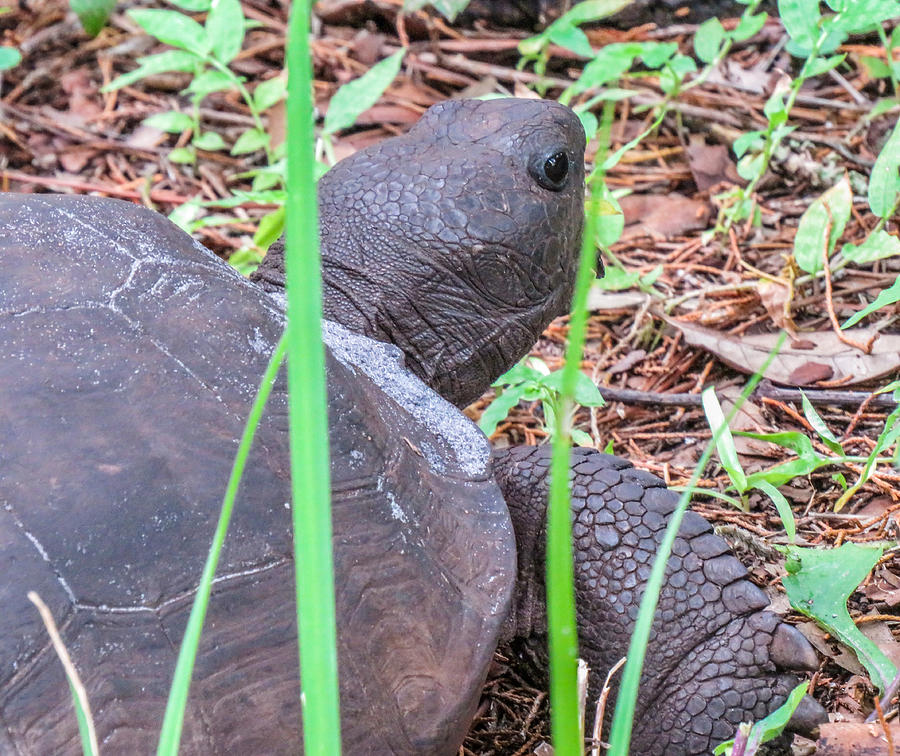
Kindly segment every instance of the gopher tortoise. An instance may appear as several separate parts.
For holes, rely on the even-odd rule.
[[[492,451],[478,429],[458,411],[526,353],[551,319],[567,311],[582,224],[584,132],[572,112],[554,102],[510,100],[446,102],[432,107],[409,133],[363,150],[336,165],[320,182],[336,591],[343,741],[347,754],[454,754],[467,732],[496,643],[511,637],[543,649],[543,529],[548,452],[544,447]],[[103,752],[136,754],[152,752],[178,650],[239,437],[260,377],[283,327],[283,250],[276,246],[248,281],[162,217],[137,205],[90,197],[4,194],[0,196],[0,597],[0,754],[78,754],[78,729],[62,671],[26,592],[35,589],[49,605],[88,691]],[[213,591],[186,715],[182,749],[189,754],[288,754],[301,749],[294,610],[285,385],[279,378],[260,425]],[[633,740],[634,754],[705,754],[741,721],[763,716],[782,701],[795,680],[786,668],[813,668],[816,655],[799,633],[765,610],[766,598],[702,518],[688,513],[676,542],[651,641]],[[573,512],[581,651],[599,678],[623,655],[653,556],[676,498],[659,480],[614,457],[580,449],[572,454]],[[800,726],[821,714],[811,703]]]

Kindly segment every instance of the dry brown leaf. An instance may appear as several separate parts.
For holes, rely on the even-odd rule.
[[[710,216],[710,207],[706,202],[690,199],[677,193],[658,195],[633,194],[622,198],[620,203],[625,219],[626,226],[622,239],[645,235],[667,239],[681,235],[689,231],[706,229]]]
[[[803,334],[814,349],[799,349],[787,342],[765,372],[764,377],[784,385],[805,385],[797,381],[828,373],[820,365],[831,370],[830,379],[850,385],[876,379],[900,368],[900,334],[880,334],[868,355],[841,342],[832,330]],[[681,331],[687,343],[711,352],[727,364],[744,373],[755,373],[761,368],[778,338],[778,333],[769,333],[731,337],[719,332],[662,315],[664,320]],[[844,334],[858,343],[866,343],[872,334],[869,329],[848,329]]]
[[[854,675],[862,677],[866,675],[865,670],[854,654],[841,644],[836,641],[824,630],[813,622],[800,622],[794,626],[821,655],[829,658],[836,664]]]
[[[878,723],[829,722],[819,726],[819,738],[816,744],[816,756],[888,756],[890,752],[888,743],[882,726]],[[900,724],[894,722],[889,724],[890,732],[895,746],[900,743]]]
[[[721,144],[707,144],[702,134],[692,134],[686,150],[689,166],[698,190],[703,192],[718,184],[725,182],[736,184],[746,184],[737,173],[735,166],[730,158],[728,148]]]
[[[792,321],[790,309],[791,291],[789,287],[783,284],[773,281],[762,279],[757,282],[757,290],[761,301],[773,323],[777,328],[786,330],[792,334],[796,332],[796,326]]]
[[[886,622],[877,620],[876,621],[866,622],[858,624],[859,628],[867,638],[873,642],[890,660],[900,670],[900,643],[894,637]],[[870,615],[877,615],[879,612],[869,612]]]
[[[871,579],[862,590],[864,594],[871,602],[884,604],[891,609],[895,610],[900,604],[900,577],[885,568],[877,568]]]

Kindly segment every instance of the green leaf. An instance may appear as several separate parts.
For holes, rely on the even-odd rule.
[[[842,233],[851,214],[852,200],[852,193],[848,178],[844,177],[833,187],[825,192],[811,204],[800,220],[794,243],[794,257],[799,267],[808,273],[814,274],[823,268],[823,255],[827,249],[829,257]]]
[[[421,9],[428,3],[436,10],[446,17],[449,21],[453,22],[458,14],[467,6],[470,0],[405,0],[403,6],[403,13],[411,13]]]
[[[757,148],[762,146],[763,142],[764,132],[759,130],[742,133],[733,143],[732,148],[737,158],[741,158],[751,147]]]
[[[586,0],[576,4],[559,19],[557,23],[564,23],[572,25],[579,25],[589,22],[597,21],[610,16],[627,6],[632,0]]]
[[[512,367],[505,373],[496,379],[491,385],[494,387],[503,387],[525,382],[537,382],[549,373],[544,362],[535,358],[526,358]],[[529,363],[536,363],[543,367],[543,371],[534,368]]]
[[[84,30],[89,36],[94,37],[102,30],[115,6],[115,0],[70,0],[70,8],[76,14]]]
[[[763,27],[768,16],[765,12],[754,14],[742,16],[737,26],[731,34],[732,39],[739,42],[746,40],[758,33]]]
[[[587,110],[580,110],[575,111],[584,129],[588,141],[593,138],[597,131],[599,125],[597,117],[591,112]]]
[[[778,489],[766,480],[758,480],[755,485],[756,488],[766,494],[774,504],[784,527],[790,543],[794,543],[796,538],[796,524],[792,509],[788,501]]]
[[[803,434],[795,431],[761,434],[746,432],[736,432],[737,435],[773,443],[790,449],[798,454],[798,458],[758,472],[752,473],[747,477],[748,487],[759,487],[759,482],[767,482],[777,487],[782,485],[797,477],[806,475],[824,466],[842,461],[842,457],[838,458],[826,457],[815,451],[809,438]]]
[[[165,52],[149,56],[138,58],[138,68],[120,76],[102,88],[100,92],[107,92],[116,90],[152,75],[173,71],[192,72],[202,65],[202,58],[193,53],[175,50],[170,50]]]
[[[192,200],[188,201],[176,207],[168,216],[169,220],[187,233],[191,233],[193,229],[193,224],[200,214],[202,210],[196,202]]]
[[[697,56],[703,63],[709,63],[715,59],[721,49],[725,36],[725,30],[718,18],[712,17],[703,22],[698,28],[694,38],[694,49]]]
[[[263,191],[279,185],[284,182],[284,176],[280,173],[276,171],[260,171],[255,174],[252,183],[252,191]]]
[[[816,58],[809,61],[804,68],[803,73],[808,78],[820,75],[835,68],[846,58],[846,54],[841,54],[823,58]]]
[[[780,707],[763,719],[753,724],[746,736],[746,740],[743,752],[749,756],[756,754],[759,746],[776,738],[783,732],[807,691],[808,683],[804,682],[797,685],[791,692],[786,700]],[[712,753],[717,756],[726,752],[731,753],[728,749],[734,746],[736,738],[718,745]],[[739,728],[747,727],[743,724]]]
[[[170,133],[180,133],[186,130],[194,127],[194,120],[187,114],[175,111],[168,111],[149,116],[142,121],[144,125]]]
[[[169,161],[180,164],[193,164],[196,160],[196,152],[190,147],[180,147],[172,150],[168,155]]]
[[[261,218],[256,232],[253,238],[254,244],[263,249],[268,249],[269,246],[280,237],[283,232],[285,219],[285,209],[281,207]]]
[[[20,63],[22,58],[21,54],[17,49],[10,47],[0,46],[0,71],[11,69]]]
[[[624,216],[619,203],[604,180],[601,185],[597,187],[596,192],[598,199],[608,203],[615,212],[596,219],[595,225],[596,231],[596,242],[601,247],[608,247],[618,241],[624,231]]]
[[[205,71],[193,78],[186,91],[192,94],[195,101],[199,102],[208,95],[215,92],[229,90],[238,87],[239,81],[232,73],[214,69]]]
[[[818,23],[821,17],[819,6],[819,0],[778,0],[778,6],[779,16],[789,36],[796,47],[808,52],[813,49],[818,39],[819,33]]]
[[[331,100],[324,119],[323,134],[328,135],[353,125],[358,116],[376,103],[382,94],[397,75],[406,49],[402,48],[394,54],[376,64],[360,77],[340,87]]]
[[[575,389],[573,397],[576,402],[583,406],[599,407],[605,404],[602,396],[598,388],[589,377],[578,370],[575,381]],[[542,385],[557,393],[561,392],[562,386],[563,370],[556,370],[540,379]]]
[[[788,552],[800,561],[800,571],[785,576],[782,581],[791,604],[796,610],[814,619],[829,632],[852,649],[868,672],[874,685],[883,692],[897,674],[897,669],[881,650],[856,627],[847,610],[846,601],[881,558],[885,547],[865,547],[852,543],[845,543],[840,548],[824,550],[808,548],[791,547]]]
[[[680,85],[686,75],[697,70],[696,63],[693,58],[685,55],[677,54],[668,61],[660,73],[659,81],[660,85],[664,92],[669,93],[675,92]]]
[[[240,155],[267,148],[269,141],[269,135],[265,132],[254,128],[250,128],[239,136],[231,150],[231,155]]]
[[[840,456],[844,456],[844,451],[839,441],[830,430],[801,388],[801,396],[804,415],[810,424],[822,441],[831,451]]]
[[[895,17],[900,16],[900,4],[895,0],[850,0],[836,4],[841,6],[839,15],[830,20],[836,32],[840,31],[843,35],[870,31],[878,24]]]
[[[888,78],[891,74],[891,69],[884,60],[871,56],[861,55],[859,59],[861,64],[865,67],[867,75],[871,78]]]
[[[557,25],[555,24],[550,27],[548,37],[551,42],[564,48],[569,50],[582,57],[589,58],[593,57],[594,52],[585,33],[580,28],[569,25]]]
[[[900,175],[897,170],[900,166],[900,120],[898,120],[889,138],[882,148],[877,158],[870,177],[868,192],[868,200],[870,207],[875,214],[883,219],[887,219],[893,211],[897,198],[897,194],[900,189]]]
[[[655,42],[646,42],[642,43],[637,43],[638,53],[641,58],[648,68],[655,69],[659,69],[679,52],[677,43],[671,42],[667,43]],[[680,56],[686,59],[688,56]]]
[[[882,229],[876,229],[861,245],[845,244],[842,249],[842,254],[845,259],[856,264],[864,264],[891,257],[900,254],[900,238],[889,233]]]
[[[576,445],[584,447],[593,448],[594,446],[593,440],[589,434],[577,428],[571,428],[570,432],[572,440]]]
[[[640,278],[639,272],[628,271],[622,268],[614,267],[607,267],[604,276],[596,281],[596,286],[601,289],[607,291],[620,291],[629,289],[636,286]]]
[[[208,131],[196,135],[192,140],[192,144],[197,148],[207,151],[215,151],[223,149],[226,147],[225,143],[221,135],[216,132]]]
[[[212,0],[211,8],[206,20],[205,29],[211,44],[213,54],[216,59],[225,64],[230,63],[238,54],[241,50],[245,32],[245,21],[241,7],[240,0]]]
[[[498,426],[507,416],[510,410],[518,404],[524,393],[524,387],[520,385],[508,388],[499,393],[485,409],[478,422],[479,428],[488,436],[492,435]]]
[[[206,12],[210,10],[212,2],[212,0],[166,0],[171,4],[188,12]]]
[[[255,108],[259,112],[264,111],[285,98],[286,94],[286,84],[284,80],[280,75],[260,83],[255,89],[253,93],[253,100]]]
[[[126,13],[149,34],[163,42],[177,48],[203,56],[210,52],[210,43],[204,28],[194,20],[182,13],[163,9],[131,9]]]
[[[900,276],[898,276],[893,285],[887,289],[883,290],[877,295],[876,299],[862,310],[850,317],[841,327],[843,329],[849,328],[857,323],[865,317],[882,308],[900,301]]]
[[[747,489],[747,478],[738,458],[732,434],[726,424],[725,417],[713,388],[709,387],[702,392],[702,402],[707,421],[714,436],[718,436],[716,447],[721,462],[734,486],[739,493],[744,493]]]

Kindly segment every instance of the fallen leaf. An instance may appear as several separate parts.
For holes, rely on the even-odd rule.
[[[791,291],[789,287],[776,281],[762,279],[757,282],[757,290],[761,301],[774,325],[778,328],[787,330],[791,334],[795,333],[797,329],[791,318],[790,304],[791,300]]]
[[[702,192],[707,190],[716,185],[724,182],[742,185],[746,184],[737,173],[735,166],[729,155],[729,148],[721,144],[707,144],[703,136],[699,134],[692,134],[686,150],[686,154],[691,172],[698,190]]]
[[[677,193],[658,195],[634,194],[621,198],[620,203],[625,219],[626,226],[622,239],[646,235],[666,239],[682,235],[688,231],[706,229],[711,213],[708,203],[688,198]]]
[[[858,626],[865,636],[878,646],[879,649],[890,659],[894,666],[900,669],[900,643],[896,640],[887,624],[883,621],[871,621],[858,624]],[[874,615],[878,612],[869,612],[870,615]]]
[[[854,675],[865,676],[866,672],[853,653],[848,650],[814,622],[800,622],[794,626],[821,655],[829,658],[840,667]]]
[[[875,570],[872,577],[861,590],[870,601],[883,604],[892,609],[900,606],[900,577],[885,567],[880,567]]]
[[[880,723],[829,722],[819,725],[819,738],[816,744],[816,756],[888,756],[891,751]],[[888,725],[894,744],[900,743],[900,724],[893,722]]]
[[[785,344],[766,370],[764,377],[784,385],[799,385],[792,376],[798,370],[800,378],[807,377],[807,365],[811,363],[828,366],[832,372],[832,379],[850,385],[877,379],[900,367],[900,334],[880,334],[868,355],[841,342],[831,330],[803,334],[816,345],[814,353]],[[735,369],[750,375],[760,369],[778,338],[778,333],[769,333],[731,337],[719,332],[663,315],[659,315],[668,323],[681,331],[687,343],[707,350]],[[847,329],[843,333],[857,343],[866,343],[873,333],[868,329]]]

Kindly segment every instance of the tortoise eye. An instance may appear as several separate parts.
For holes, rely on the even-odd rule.
[[[558,191],[562,189],[566,181],[569,170],[569,160],[567,154],[564,150],[556,150],[548,156],[544,155],[533,161],[530,167],[530,173],[541,186],[552,191]]]
[[[544,171],[548,178],[554,183],[559,184],[564,180],[568,172],[568,159],[565,152],[558,152],[546,159],[544,166]]]

